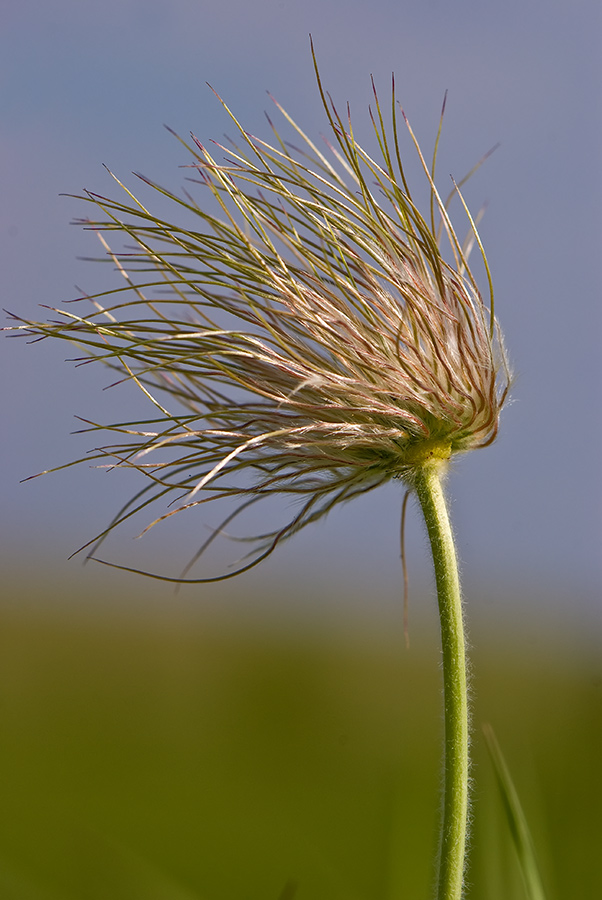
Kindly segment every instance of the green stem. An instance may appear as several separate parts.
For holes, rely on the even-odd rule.
[[[433,460],[422,465],[416,473],[414,485],[423,513],[431,546],[435,572],[440,619],[443,665],[445,739],[443,817],[441,832],[437,899],[442,900],[461,900],[467,831],[469,760],[468,701],[465,644],[459,576],[454,542],[441,481],[441,461]]]

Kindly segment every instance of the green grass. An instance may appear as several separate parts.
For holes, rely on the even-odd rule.
[[[430,897],[438,819],[441,725],[436,634],[405,649],[402,635],[363,635],[329,625],[328,634],[241,627],[183,613],[130,616],[28,612],[16,602],[0,616],[0,760],[2,808],[0,819],[0,895],[7,900],[139,900],[418,900]],[[508,656],[500,646],[474,638],[474,796],[469,899],[523,900],[525,894],[490,761],[478,725],[483,720],[493,723],[527,816],[550,900],[599,896],[602,886],[599,862],[602,746],[601,687],[592,666],[562,658],[551,641],[549,656],[531,651]]]

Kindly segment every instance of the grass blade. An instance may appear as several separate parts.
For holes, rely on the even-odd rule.
[[[528,900],[546,900],[544,888],[536,859],[534,845],[524,812],[506,762],[492,727],[488,724],[484,724],[482,728],[487,746],[494,768],[513,842],[516,850]]]

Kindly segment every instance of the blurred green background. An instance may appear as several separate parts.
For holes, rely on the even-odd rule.
[[[430,897],[438,816],[441,731],[440,674],[436,622],[419,614],[433,599],[412,596],[410,647],[404,645],[401,619],[372,623],[340,613],[304,621],[253,614],[254,596],[245,596],[246,613],[235,615],[226,595],[210,609],[172,597],[145,605],[145,581],[121,581],[128,602],[120,609],[95,596],[91,569],[81,596],[55,595],[50,581],[29,588],[25,597],[14,584],[1,610],[0,691],[1,702],[0,757],[2,812],[0,819],[0,896],[9,900],[64,898],[156,900],[398,900]],[[595,651],[516,616],[508,629],[472,629],[474,754],[473,846],[467,896],[487,900],[522,898],[524,894],[480,727],[485,720],[495,728],[528,815],[550,899],[601,896],[600,836],[602,733],[600,665]]]

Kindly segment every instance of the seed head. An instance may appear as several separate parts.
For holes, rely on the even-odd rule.
[[[489,270],[476,227],[456,186],[444,203],[434,183],[437,140],[430,168],[392,91],[392,117],[387,131],[377,93],[371,117],[380,153],[374,160],[355,140],[349,115],[343,121],[315,73],[331,135],[320,150],[276,102],[276,106],[302,146],[287,144],[275,129],[272,145],[248,134],[228,110],[239,137],[231,146],[210,150],[193,137],[191,187],[181,197],[153,184],[194,226],[165,221],[147,210],[126,187],[124,203],[89,192],[84,198],[96,207],[95,216],[78,221],[96,233],[125,281],[119,289],[79,300],[92,306],[90,314],[58,309],[59,321],[18,326],[31,334],[64,338],[138,385],[156,410],[151,420],[90,427],[113,432],[119,440],[94,451],[93,457],[111,466],[134,468],[146,476],[147,485],[125,505],[100,538],[153,501],[174,501],[152,525],[182,510],[220,497],[239,501],[220,528],[253,503],[278,492],[300,500],[293,518],[284,527],[256,538],[253,553],[230,576],[255,565],[287,537],[328,513],[334,506],[398,477],[411,487],[413,474],[430,459],[442,460],[493,441],[510,380],[494,309]],[[403,116],[431,192],[428,218],[419,213],[406,182],[398,131]],[[467,261],[473,243],[480,248],[490,289],[485,303]],[[457,195],[469,221],[469,240],[462,246],[451,223],[447,207]],[[123,249],[110,249],[115,233],[128,242]]]

